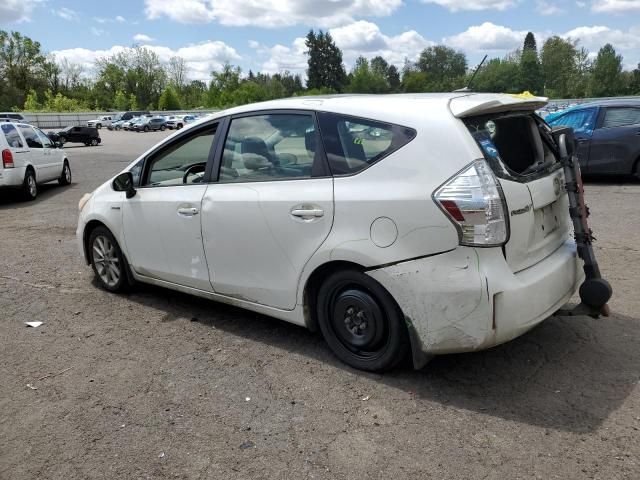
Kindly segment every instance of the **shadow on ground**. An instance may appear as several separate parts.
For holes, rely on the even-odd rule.
[[[38,194],[35,200],[25,201],[22,197],[19,189],[0,189],[0,210],[17,209],[32,207],[37,205],[42,202],[46,202],[57,195],[63,193],[74,184],[67,186],[61,186],[55,181],[54,181],[49,183],[38,185]]]
[[[408,366],[381,375],[359,372],[365,377],[414,394],[416,398],[551,429],[579,432],[594,431],[609,414],[619,407],[638,382],[640,367],[640,333],[635,319],[613,314],[610,318],[596,320],[586,317],[551,317],[535,329],[513,341],[486,351],[466,354],[436,356],[422,371],[414,371]],[[303,328],[237,308],[160,288],[140,285],[128,296],[131,300],[166,312],[162,321],[189,321],[193,319],[231,334],[310,357],[338,368],[350,370],[333,356],[319,334],[312,333]]]

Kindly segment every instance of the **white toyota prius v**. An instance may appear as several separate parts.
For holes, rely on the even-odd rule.
[[[227,109],[184,128],[144,153],[122,172],[81,199],[77,236],[81,252],[103,288],[117,293],[137,282],[146,282],[231,304],[321,331],[334,354],[350,366],[372,371],[389,369],[407,357],[419,368],[434,354],[473,351],[494,346],[523,334],[562,307],[578,289],[584,277],[573,237],[563,167],[550,129],[534,112],[546,103],[546,98],[462,93],[370,96],[366,95],[291,98]]]

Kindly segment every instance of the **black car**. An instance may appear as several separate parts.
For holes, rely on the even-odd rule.
[[[97,128],[93,127],[77,126],[69,126],[60,131],[48,135],[52,140],[61,143],[59,144],[70,143],[83,143],[88,146],[97,146],[101,141]]]
[[[569,126],[573,128],[578,146],[578,157],[583,175],[633,175],[640,180],[640,100],[621,99],[592,102],[571,108],[548,122],[550,126]]]

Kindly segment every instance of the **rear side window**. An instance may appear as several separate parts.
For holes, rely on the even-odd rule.
[[[0,128],[3,132],[7,141],[8,145],[13,148],[22,148],[23,144],[19,134],[17,130],[13,125],[9,124],[1,124]]]
[[[416,136],[415,130],[397,125],[366,119],[331,113],[319,112],[318,116],[321,134],[332,174],[337,175],[346,175],[358,173],[373,164],[407,144]]]
[[[32,127],[24,125],[19,125],[19,127],[23,136],[24,137],[28,147],[33,148],[43,148],[41,140]]]
[[[550,125],[555,126],[565,126],[572,127],[575,132],[580,133],[587,133],[590,135],[594,128],[596,120],[597,109],[593,108],[586,109],[582,109],[569,112],[549,122]]]
[[[621,107],[619,108],[607,108],[606,110],[602,128],[610,128],[626,126],[640,124],[640,108],[626,107]]]

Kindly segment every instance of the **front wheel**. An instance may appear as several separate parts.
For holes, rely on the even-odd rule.
[[[110,231],[105,227],[100,226],[94,229],[89,236],[88,247],[91,264],[99,284],[103,288],[112,292],[120,292],[125,290],[128,286],[126,264],[122,253],[115,239]]]
[[[149,131],[149,127],[147,126],[144,127],[144,132],[148,132]]]
[[[70,167],[67,161],[65,159],[64,163],[63,168],[61,175],[58,180],[59,185],[65,186],[71,184],[72,178]]]
[[[101,129],[102,128],[102,124],[97,124],[96,127],[97,129]]]
[[[324,281],[318,292],[317,299],[317,318],[324,338],[337,357],[345,363],[355,368],[368,371],[382,371],[391,369],[404,359],[408,353],[409,340],[402,313],[392,297],[377,281],[363,273],[353,270],[346,270],[333,273]]]
[[[161,131],[165,131],[166,128],[163,124],[160,128]]]

